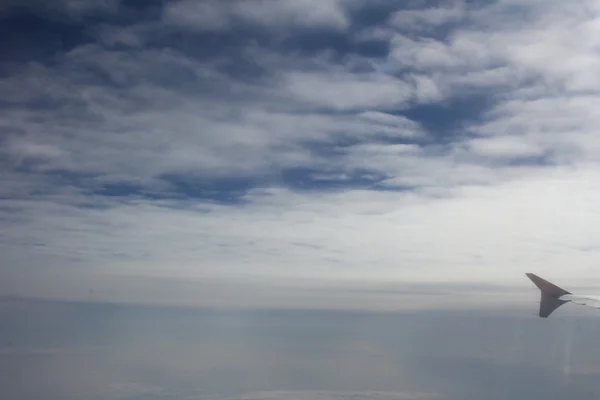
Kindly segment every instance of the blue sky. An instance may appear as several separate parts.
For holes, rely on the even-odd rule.
[[[316,290],[323,307],[372,303],[341,295],[360,287],[429,287],[429,293],[454,283],[483,293],[489,285],[528,287],[522,273],[532,271],[572,286],[598,283],[599,192],[597,111],[599,101],[598,6],[592,1],[447,1],[282,0],[278,1],[65,1],[7,1],[0,6],[1,51],[0,188],[0,264],[7,278],[0,281],[0,294],[72,299],[87,298],[92,287],[97,300],[232,306],[287,304],[303,307]],[[186,287],[193,284],[222,288],[207,295]],[[390,307],[390,299],[378,299],[372,307]]]

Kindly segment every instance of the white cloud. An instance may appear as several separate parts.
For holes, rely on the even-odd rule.
[[[527,140],[520,136],[500,136],[500,137],[473,139],[468,142],[468,147],[476,154],[489,157],[507,157],[511,158],[526,157],[533,157],[543,155],[544,149],[539,147],[534,144],[525,142]]]
[[[487,121],[474,125],[470,129],[475,133],[496,138],[476,140],[475,143],[505,143],[509,139],[513,146],[532,153],[540,152],[544,149],[552,153],[552,157],[557,164],[570,164],[587,161],[598,160],[600,153],[600,143],[597,139],[596,127],[599,122],[594,111],[600,101],[600,97],[591,95],[557,96],[548,95],[540,98],[538,95],[531,100],[528,92],[523,93],[517,92],[514,98],[502,102],[490,110]],[[516,143],[521,140],[521,144]]]
[[[459,21],[464,18],[467,11],[466,7],[462,1],[453,1],[451,2],[444,2],[441,7],[435,7],[424,9],[401,10],[392,14],[389,19],[389,24],[394,27],[402,30],[413,31],[429,30],[447,23]]]
[[[192,29],[203,31],[223,30],[232,27],[239,21],[256,24],[267,28],[284,29],[289,26],[312,27],[323,27],[343,30],[348,27],[349,22],[341,0],[281,0],[269,1],[261,0],[237,1],[226,3],[218,1],[199,1],[181,0],[168,6],[166,13],[166,20],[172,23],[185,26]]]
[[[10,234],[1,245],[2,255],[16,268],[1,288],[4,293],[29,293],[35,286],[31,270],[22,268],[41,265],[55,271],[85,271],[90,284],[113,276],[110,288],[123,275],[192,280],[220,279],[230,282],[247,279],[260,279],[263,285],[288,285],[299,281],[301,287],[312,287],[315,282],[333,282],[364,285],[414,282],[446,284],[465,282],[480,283],[525,284],[522,273],[529,271],[548,274],[580,286],[579,278],[598,279],[594,271],[600,248],[597,244],[600,211],[595,200],[600,190],[594,182],[600,182],[597,169],[592,166],[586,169],[536,170],[520,178],[487,186],[464,186],[440,198],[414,192],[385,192],[352,190],[336,193],[297,194],[285,190],[253,191],[248,196],[248,204],[243,207],[127,199],[112,201],[107,208],[79,208],[76,197],[70,196],[73,205],[56,205],[56,197],[26,201],[4,201],[3,220],[14,215],[28,216],[10,227]],[[186,292],[179,297],[172,293],[170,302],[204,304],[211,299]],[[81,286],[63,287],[52,296],[81,296]],[[141,287],[127,292],[131,299],[148,297],[147,288]],[[52,283],[38,274],[44,292],[53,291]],[[306,304],[301,300],[287,299],[286,304]],[[167,301],[165,291],[154,301]],[[95,203],[94,199],[79,198],[78,202]],[[325,308],[329,302],[322,298]]]
[[[418,102],[424,104],[439,101],[444,99],[444,95],[435,80],[430,77],[423,75],[415,75],[411,77],[413,78],[415,85],[415,94]]]
[[[541,77],[549,87],[565,89],[571,91],[596,91],[600,87],[598,77],[593,72],[598,66],[600,59],[596,50],[600,42],[599,36],[600,20],[596,12],[584,13],[575,11],[579,7],[586,9],[586,2],[571,3],[568,7],[552,4],[545,8],[546,12],[541,14],[539,18],[517,27],[512,26],[511,31],[490,32],[479,37],[487,42],[489,53],[504,60],[509,64]],[[464,33],[463,41],[472,36],[468,33]]]
[[[18,140],[9,140],[6,152],[18,166],[22,160],[28,160],[33,161],[55,159],[64,156],[64,152],[59,148],[51,144],[35,143]]]
[[[412,98],[414,89],[407,83],[389,76],[378,74],[352,74],[343,72],[313,73],[295,71],[288,74],[285,78],[285,90],[295,98],[317,107],[326,107],[338,110],[351,109],[359,109],[385,107],[403,107]]]
[[[228,7],[224,6],[221,2],[211,1],[180,1],[169,5],[166,11],[166,20],[173,23],[181,25],[201,31],[206,30],[208,31],[225,29],[229,26],[231,16],[228,11]]]
[[[122,42],[134,48],[127,52],[109,51],[98,45],[81,46],[57,58],[52,66],[32,63],[0,81],[8,106],[3,112],[3,158],[1,218],[8,226],[0,247],[13,275],[0,292],[33,292],[44,284],[24,279],[26,273],[49,265],[67,275],[76,267],[111,278],[123,274],[178,279],[248,279],[258,277],[268,282],[318,281],[383,282],[520,282],[526,269],[562,277],[591,275],[598,259],[596,189],[600,156],[597,77],[597,9],[579,12],[577,6],[588,3],[527,2],[525,19],[513,14],[510,2],[498,2],[471,12],[462,7],[401,13],[393,18],[418,31],[393,34],[389,59],[379,63],[378,72],[351,73],[349,66],[365,60],[358,56],[340,61],[328,53],[307,59],[249,47],[244,54],[265,71],[259,83],[237,79],[219,69],[229,61],[226,55],[203,61],[171,49],[147,49],[126,32],[97,32],[109,46]],[[89,194],[107,182],[139,185],[154,193],[173,194],[174,187],[157,178],[174,173],[193,179],[275,177],[289,167],[313,168],[317,179],[339,178],[350,185],[358,173],[367,178],[384,177],[379,191],[337,188],[333,191],[298,193],[273,187],[249,191],[239,206],[216,206],[199,201],[161,201],[132,197],[107,198]],[[291,26],[327,26],[346,30],[348,17],[341,2],[184,2],[172,3],[166,17],[173,23],[209,30],[225,29],[240,20],[272,28]],[[490,95],[494,104],[481,117],[477,115],[451,132],[426,132],[419,123],[393,113],[426,103],[446,107],[467,91]],[[445,39],[419,36],[426,28],[464,19]],[[554,166],[521,166],[497,161],[544,155]],[[96,175],[70,188],[59,172],[80,176]],[[336,155],[321,155],[305,142],[321,144]],[[388,37],[390,26],[369,33],[378,37]],[[59,295],[65,286],[55,286],[54,295]],[[401,144],[383,143],[383,136]],[[399,186],[410,190],[394,192]]]
[[[497,137],[477,138],[465,144],[475,154],[491,156],[532,156],[545,154],[558,164],[598,159],[598,147],[595,132],[598,124],[595,111],[599,93],[598,88],[597,65],[600,60],[596,50],[599,45],[597,32],[600,22],[597,4],[586,1],[572,3],[531,1],[517,4],[501,1],[459,14],[465,18],[464,23],[444,39],[421,38],[417,35],[398,34],[394,37],[388,67],[400,71],[407,70],[422,71],[435,93],[434,99],[447,99],[466,90],[496,90],[496,103],[485,116],[485,121],[465,128],[472,133],[485,136],[492,135]],[[435,26],[442,20],[420,18],[420,23]],[[431,11],[401,12],[397,15],[415,16]]]
[[[319,161],[301,143],[307,140],[331,144],[342,138],[367,139],[375,135],[402,138],[418,137],[424,135],[418,124],[405,118],[368,110],[380,104],[403,103],[411,90],[408,85],[392,77],[364,76],[349,74],[288,72],[292,85],[275,80],[268,87],[259,87],[232,80],[209,65],[201,64],[178,52],[167,50],[132,50],[127,53],[103,50],[95,46],[85,46],[69,52],[55,70],[35,64],[0,82],[6,93],[16,93],[11,99],[15,106],[7,112],[4,129],[14,132],[4,152],[8,159],[18,163],[35,161],[34,170],[100,174],[103,182],[110,176],[124,181],[153,184],[152,178],[171,173],[191,173],[202,176],[257,175],[276,172],[285,167],[316,166]],[[362,113],[341,115],[313,113],[312,109],[326,104],[334,108],[352,108]],[[129,88],[119,89],[97,84],[96,69],[111,77],[112,81]],[[25,105],[39,100],[41,94],[48,103],[59,104],[56,108],[28,109]],[[177,74],[184,74],[187,86],[196,86],[197,90],[182,91],[177,83]],[[310,92],[317,89],[321,94],[323,85],[329,85],[329,98]],[[279,112],[270,109],[281,105],[287,106]],[[299,112],[300,104],[308,105],[308,109]],[[150,65],[140,72],[141,64]],[[207,98],[205,92],[215,94]],[[170,87],[171,78],[176,85]]]
[[[359,118],[371,121],[376,122],[392,127],[396,127],[403,128],[412,133],[418,130],[418,126],[415,122],[405,117],[400,115],[396,115],[375,111],[366,111],[359,114],[358,115]]]
[[[453,53],[451,49],[444,43],[438,40],[430,38],[424,38],[414,39],[401,35],[397,35],[391,41],[392,47],[390,59],[402,68],[433,69],[442,69],[458,67],[463,65],[464,61],[460,59],[459,55]]]
[[[496,2],[486,7],[465,11],[464,7],[410,11],[399,11],[392,20],[392,26],[400,26],[393,22],[399,19],[410,27],[412,22],[419,21],[419,25],[431,27],[453,18],[465,17],[464,24],[457,28],[446,38],[442,40],[398,33],[392,42],[391,60],[400,68],[414,68],[420,70],[460,70],[476,76],[501,67],[506,75],[497,84],[515,84],[515,78],[524,82],[535,77],[542,79],[545,85],[556,90],[563,90],[587,92],[598,89],[598,80],[595,72],[599,59],[597,55],[599,23],[597,9],[592,2],[582,1],[567,4],[555,2],[541,4],[537,2],[525,2],[518,5],[524,10],[519,16],[515,17],[515,5],[509,2]],[[444,81],[459,79],[462,85],[476,82],[464,78],[460,74],[445,76]]]
[[[253,1],[242,1],[236,4],[235,11],[239,17],[259,24],[265,26],[272,26],[281,28],[285,28],[291,26],[326,27],[342,30],[347,29],[349,22],[342,0],[278,0],[274,2],[270,0],[255,0]]]

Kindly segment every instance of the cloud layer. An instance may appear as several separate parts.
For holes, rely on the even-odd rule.
[[[97,399],[300,400],[475,400],[487,395],[494,399],[588,399],[598,392],[598,349],[595,345],[600,324],[596,314],[584,314],[585,307],[564,306],[551,319],[542,321],[523,308],[491,310],[416,311],[393,313],[346,312],[303,310],[291,311],[273,310],[221,311],[171,307],[126,306],[121,304],[3,300],[0,304],[3,328],[0,332],[0,379],[5,395],[11,398]]]
[[[1,63],[0,178],[1,264],[11,278],[2,293],[33,294],[36,274],[50,269],[67,280],[71,270],[88,276],[129,274],[173,278],[262,279],[266,282],[306,279],[316,281],[464,283],[468,282],[516,284],[529,269],[577,283],[596,278],[592,268],[598,261],[597,205],[600,146],[597,137],[599,10],[594,2],[497,1],[483,5],[457,1],[434,4],[348,0],[314,1],[188,1],[139,3],[134,1],[78,2],[64,0],[51,8],[37,1],[6,3],[0,9],[0,18],[12,45],[2,45],[6,59]]]

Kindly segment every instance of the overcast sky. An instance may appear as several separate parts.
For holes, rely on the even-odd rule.
[[[76,299],[94,294],[96,300],[248,305],[245,293],[267,307],[280,303],[308,306],[306,291],[319,291],[319,302],[335,306],[331,288],[408,287],[434,291],[451,284],[483,290],[494,284],[530,289],[522,273],[531,271],[571,287],[600,284],[600,169],[600,140],[596,131],[600,123],[600,7],[596,1],[525,0],[521,1],[236,0],[226,1],[97,0],[15,1],[0,1],[0,113],[0,266],[4,270],[0,294]]]

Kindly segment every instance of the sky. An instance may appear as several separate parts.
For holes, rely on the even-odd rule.
[[[162,304],[239,306],[283,302],[302,307],[311,290],[326,298],[336,288],[429,287],[434,292],[450,284],[474,288],[501,285],[526,290],[525,272],[533,272],[572,286],[599,285],[600,189],[600,143],[596,137],[599,80],[600,8],[595,1],[408,1],[318,0],[170,1],[105,0],[3,1],[0,6],[1,53],[0,176],[0,264],[6,277],[0,284],[0,294],[72,300],[87,298],[93,289],[97,299]],[[205,296],[182,287],[194,283],[221,290]],[[288,290],[299,295],[280,300]]]
[[[600,5],[597,1],[520,0],[0,0],[0,309],[0,386],[13,399],[47,398],[257,400],[589,399],[599,392],[597,340],[600,320],[591,311],[564,305],[548,321],[537,318],[538,293],[523,274],[530,271],[575,292],[600,293],[600,140],[596,130],[600,123]]]

